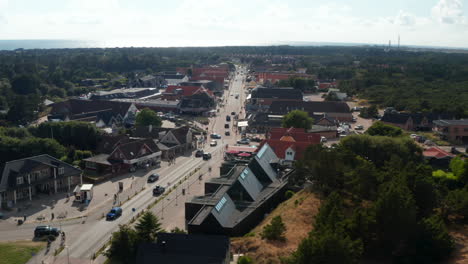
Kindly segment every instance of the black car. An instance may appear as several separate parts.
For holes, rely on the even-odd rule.
[[[204,153],[203,156],[203,160],[207,160],[211,159],[212,155],[211,157],[211,153]]]
[[[195,154],[195,157],[202,157],[204,152],[202,151],[204,150],[197,150]]]
[[[230,136],[230,131],[225,131],[225,136]]]
[[[228,114],[226,117],[226,121],[231,121],[231,118]]]
[[[159,186],[154,187],[153,191],[153,195],[159,196],[160,195],[164,193],[165,192],[165,188],[161,186],[157,185]]]
[[[152,183],[158,180],[159,180],[160,175],[156,173],[153,174],[152,174],[148,177],[147,181],[148,183]]]
[[[231,112],[231,115],[236,115],[236,113],[235,112]]]
[[[34,236],[37,237],[49,236],[52,235],[56,237],[59,236],[60,232],[61,232],[59,228],[52,227],[47,225],[48,226],[37,226],[34,231]]]
[[[227,130],[230,126],[227,122],[224,126]]]

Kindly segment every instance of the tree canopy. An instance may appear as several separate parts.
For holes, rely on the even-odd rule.
[[[162,122],[161,118],[157,116],[157,115],[153,110],[146,108],[144,108],[137,114],[136,119],[136,125],[139,126],[147,126],[151,125],[157,127],[161,127],[162,123]]]
[[[293,110],[283,117],[282,126],[286,128],[291,128],[291,127],[295,128],[299,128],[310,129],[312,126],[314,121],[313,118],[309,117],[307,112],[299,110]]]

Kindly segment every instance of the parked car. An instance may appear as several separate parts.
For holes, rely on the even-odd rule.
[[[362,125],[357,125],[355,128],[355,130],[363,130],[364,128],[364,126]]]
[[[228,114],[226,117],[226,121],[231,121],[231,118]]]
[[[323,136],[321,136],[320,142],[322,143],[326,143],[327,142],[327,138]]]
[[[230,136],[230,131],[225,131],[225,136]]]
[[[257,142],[261,142],[261,138],[259,137],[254,137],[250,139],[252,140],[250,141]]]
[[[245,139],[238,140],[237,143],[239,144],[248,145],[250,142],[251,141],[247,138],[243,138]]]
[[[227,130],[230,126],[228,123],[224,125],[224,126]]]
[[[221,139],[221,135],[213,133],[213,134],[210,135],[210,138],[215,139]]]
[[[56,237],[60,235],[61,230],[58,228],[57,228],[47,225],[43,226],[37,226],[34,231],[34,237],[38,238],[41,237],[45,236],[49,236],[51,235]]]
[[[122,208],[118,207],[115,207],[110,210],[110,211],[106,216],[106,220],[114,220],[122,215]]]
[[[159,180],[160,175],[156,173],[153,174],[152,174],[148,177],[147,181],[148,183],[152,183],[158,180]]]
[[[207,160],[211,159],[212,156],[211,153],[204,153],[203,156],[203,160]]]
[[[357,118],[356,117],[352,117],[352,122],[357,122]]]
[[[165,192],[165,188],[161,186],[157,185],[159,186],[155,186],[153,189],[153,195],[158,196],[164,193]]]
[[[204,152],[202,151],[204,150],[197,150],[195,154],[195,157],[202,157]]]
[[[210,142],[210,146],[217,146],[217,141],[213,140]]]
[[[236,115],[236,112],[231,112],[231,115]]]

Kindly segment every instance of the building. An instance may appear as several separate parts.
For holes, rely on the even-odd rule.
[[[320,134],[314,133],[309,133],[304,130],[306,129],[290,128],[272,128],[266,135],[266,139],[260,144],[259,148],[261,148],[264,144],[268,144],[274,151],[276,155],[281,161],[282,164],[288,165],[292,165],[293,161],[298,160],[302,158],[305,151],[309,146],[319,144],[321,138]]]
[[[322,116],[326,115],[327,118],[334,121],[343,122],[352,122],[353,118],[352,114],[349,107],[347,103],[343,102],[328,102],[306,101],[302,102],[284,101],[273,101],[268,111],[271,115],[284,115],[294,110],[301,110],[307,112],[311,117]]]
[[[36,196],[41,193],[45,194],[56,193],[60,191],[71,192],[76,185],[81,184],[81,177],[82,171],[69,164],[59,160],[47,154],[6,162],[2,167],[0,178],[0,205],[10,207],[20,200],[31,200]]]
[[[136,99],[144,97],[148,97],[152,95],[157,95],[159,89],[155,88],[122,88],[120,89],[116,89],[108,91],[98,91],[91,94],[90,99],[93,100],[100,100],[123,99],[128,98],[131,99]]]
[[[240,236],[248,232],[262,220],[265,214],[271,211],[280,202],[284,199],[284,193],[287,188],[287,179],[292,171],[284,172],[278,170],[278,158],[268,144],[264,144],[258,153],[252,158],[248,164],[225,163],[221,170],[221,177],[209,180],[205,184],[205,196],[195,197],[190,201],[185,203],[185,214],[188,231],[191,234],[220,234],[232,236]]]
[[[87,100],[69,99],[69,100],[53,104],[48,119],[50,121],[72,121],[70,120],[89,122],[95,123],[97,127],[128,125],[134,124],[136,115],[138,110],[134,104],[129,102]]]
[[[288,101],[299,102],[303,101],[303,94],[301,90],[292,88],[293,87],[273,88],[258,87],[253,89],[251,94],[248,98],[246,109],[249,111],[264,111],[268,110],[272,102],[280,100],[283,101]]]
[[[160,78],[164,80],[165,81],[160,82],[160,85],[165,86],[175,85],[179,85],[180,83],[189,81],[189,77],[187,75],[183,74],[159,74],[154,76],[157,78]]]
[[[150,126],[137,126],[133,132],[133,136],[139,138],[150,138],[156,143],[158,147],[162,152],[162,159],[169,159],[185,153],[194,149],[195,147],[196,141],[194,138],[193,132],[191,128],[187,126],[184,126],[176,128],[157,128]]]
[[[146,108],[148,108],[156,112],[174,113],[178,113],[180,108],[180,101],[176,100],[151,99],[144,100],[136,99],[113,99],[116,101],[133,103],[139,110]]]
[[[154,243],[144,243],[139,246],[135,263],[142,264],[151,264],[155,263],[162,264],[221,264],[230,264],[230,239],[226,236],[202,235],[167,233],[157,233],[157,241]]]
[[[460,120],[436,120],[432,123],[434,123],[433,131],[437,133],[442,139],[451,141],[453,142],[467,144],[468,142],[468,119],[462,119]]]
[[[301,73],[278,72],[258,72],[258,71],[255,73],[256,81],[262,84],[267,84],[267,83],[271,84],[275,84],[282,80],[289,80],[289,79],[294,77],[310,79],[312,78],[312,76],[307,74]]]
[[[203,86],[168,86],[164,93],[163,94],[163,99],[166,100],[180,100],[184,98],[192,96],[196,94],[202,93],[206,93],[209,97],[214,97],[214,96],[213,92],[207,89]]]
[[[422,154],[425,160],[427,160],[430,165],[442,168],[448,168],[451,160],[451,159],[456,156],[448,152],[437,147],[431,147],[429,148],[424,150]]]
[[[139,139],[135,140],[123,137],[117,136],[116,139],[110,139],[111,137],[105,139],[98,148],[102,152],[99,154],[89,158],[85,159],[85,170],[88,175],[101,176],[111,176],[139,169],[148,168],[154,166],[158,167],[160,165],[162,152],[152,139]]]
[[[420,113],[401,113],[394,111],[386,111],[380,121],[384,123],[396,126],[408,131],[431,131],[433,126],[432,121],[439,119],[450,118],[450,115],[429,113],[424,114]]]

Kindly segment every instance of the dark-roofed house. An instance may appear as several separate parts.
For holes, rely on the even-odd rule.
[[[30,200],[39,193],[51,194],[60,191],[70,192],[76,185],[81,184],[81,170],[72,166],[49,155],[44,154],[42,155],[6,162],[2,167],[0,178],[0,205],[10,207],[19,200],[29,199]]]
[[[458,143],[464,143],[464,144],[468,143],[468,119],[461,119],[459,120],[434,120],[434,126],[433,131],[435,132],[443,139]]]
[[[188,126],[184,126],[176,128],[158,128],[151,126],[137,126],[133,132],[133,137],[144,138],[151,138],[157,145],[162,152],[162,159],[168,159],[176,157],[178,155],[186,153],[186,152],[194,149],[195,140],[192,138],[194,137],[192,129]]]
[[[205,195],[193,198],[190,202],[186,202],[185,207],[185,214],[188,231],[189,233],[218,234],[222,234],[232,236],[237,236],[242,235],[249,231],[263,219],[264,215],[272,210],[284,197],[284,193],[287,187],[287,179],[291,172],[285,173],[278,171],[278,158],[268,144],[264,144],[263,146],[247,165],[243,164],[224,164],[229,167],[221,171],[228,171],[219,178],[212,179],[205,183]]]
[[[380,121],[384,122],[384,123],[396,126],[408,131],[430,131],[432,128],[434,120],[445,118],[450,118],[450,115],[444,114],[424,113],[426,114],[420,113],[406,113],[390,112],[386,112],[383,116]]]
[[[228,236],[202,235],[187,234],[165,233],[157,233],[157,241],[154,243],[144,243],[139,246],[135,263],[142,264],[151,264],[155,263],[162,264],[230,264],[230,242]]]
[[[166,85],[177,85],[183,82],[185,82],[189,81],[189,77],[187,75],[181,74],[159,74],[154,76],[157,77],[161,78],[165,80],[163,84]]]
[[[349,107],[347,103],[343,102],[329,102],[307,101],[302,102],[286,101],[273,101],[268,111],[270,114],[277,115],[284,115],[294,110],[301,110],[307,112],[311,117],[316,116],[321,116],[326,115],[327,119],[334,120],[341,122],[351,122],[353,117]]]
[[[258,111],[256,110],[264,111],[268,110],[272,102],[280,100],[284,101],[288,101],[299,102],[303,101],[303,95],[302,91],[298,89],[294,89],[290,87],[276,88],[272,88],[258,87],[253,89],[249,99],[247,102],[246,109],[250,111]]]
[[[130,124],[134,124],[137,111],[136,106],[132,103],[127,102],[109,101],[97,101],[89,100],[69,99],[69,100],[52,104],[51,112],[48,117],[49,120],[53,120],[68,121],[72,120],[90,122],[95,122],[97,127]]]
[[[108,140],[97,148],[102,150],[103,152],[90,158],[84,159],[86,166],[85,170],[87,174],[98,176],[110,176],[130,171],[134,171],[140,168],[147,168],[151,166],[159,166],[161,161],[161,151],[152,139],[137,139],[135,140],[122,138],[118,139]]]

